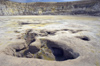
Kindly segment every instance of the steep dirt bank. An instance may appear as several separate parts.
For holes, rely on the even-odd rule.
[[[70,2],[65,2],[51,3],[40,2],[34,3],[20,3],[12,2],[3,0],[1,1],[0,2],[0,14],[1,16],[6,15],[87,15],[96,16],[100,16],[100,8],[99,10],[100,6],[100,2],[96,1],[84,1]]]

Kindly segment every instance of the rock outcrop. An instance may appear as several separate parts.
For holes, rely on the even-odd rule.
[[[99,10],[100,6],[100,2],[98,1],[84,1],[70,2],[59,2],[55,3],[57,2],[51,3],[42,2],[32,3],[21,3],[13,2],[5,0],[1,0],[3,1],[0,1],[0,16],[2,16],[6,15],[4,16],[9,15],[7,16],[11,15],[9,16],[14,15],[81,15],[79,14],[84,15],[89,15],[96,16],[100,16],[100,8]]]

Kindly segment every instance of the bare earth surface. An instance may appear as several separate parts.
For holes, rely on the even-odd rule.
[[[0,16],[0,66],[100,66],[100,19],[99,17],[81,16]],[[37,57],[37,53],[38,54],[43,51],[38,51],[41,50],[43,49],[46,53],[46,57],[47,56],[51,58],[56,58],[56,60],[52,61],[51,60],[46,58],[44,59],[43,60],[44,56],[42,54],[42,59]],[[48,51],[41,46],[40,39],[44,39],[42,41],[44,42],[44,40],[46,41],[48,45],[52,50],[49,49]],[[26,49],[30,50],[27,52],[30,53],[23,56],[22,55],[24,51],[28,50]],[[47,52],[49,51],[52,51],[54,55],[52,55],[52,53]],[[34,48],[35,46],[37,49],[37,50]],[[34,53],[34,56],[31,54]],[[62,54],[59,53],[61,52]],[[56,55],[57,54],[59,55]],[[34,57],[36,58],[33,58]]]

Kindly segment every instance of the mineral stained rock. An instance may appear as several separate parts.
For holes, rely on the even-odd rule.
[[[48,60],[55,60],[55,58],[52,52],[47,46],[47,41],[44,39],[40,39],[41,43],[41,47],[39,52],[35,54],[34,53],[34,58],[36,58]]]

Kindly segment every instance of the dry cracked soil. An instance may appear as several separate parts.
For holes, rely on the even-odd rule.
[[[99,17],[83,16],[1,16],[0,19],[0,66],[100,66],[100,19]]]

